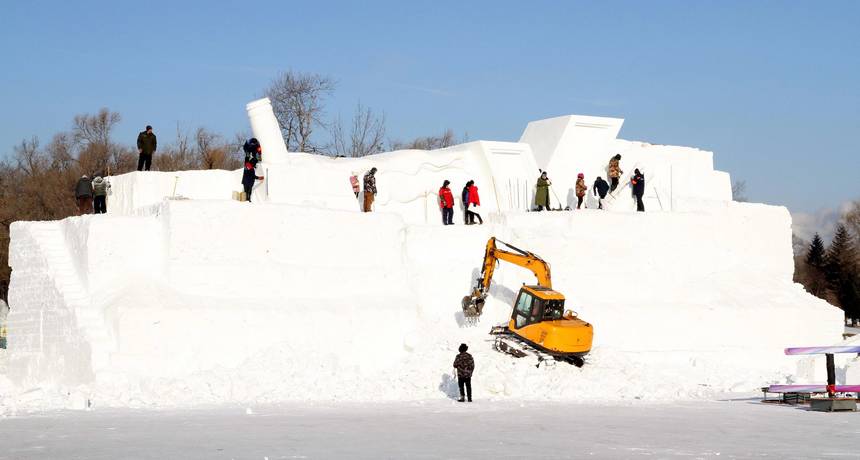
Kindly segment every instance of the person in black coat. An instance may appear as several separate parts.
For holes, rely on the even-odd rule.
[[[603,198],[604,200],[610,188],[609,184],[602,178],[603,177],[598,176],[595,181],[593,185],[593,192],[598,198],[598,202],[599,204],[598,209],[603,209],[602,204]]]
[[[93,189],[91,181],[87,175],[83,175],[77,182],[75,188],[75,195],[78,208],[78,215],[85,214],[89,214],[93,213]]]
[[[474,223],[474,217],[470,216],[468,209],[468,205],[469,189],[470,185],[474,182],[470,180],[465,184],[463,189],[461,193],[461,197],[464,209],[464,222],[467,226]]]
[[[252,190],[255,180],[264,180],[264,176],[256,176],[255,167],[258,161],[252,156],[249,160],[245,162],[243,171],[242,184],[246,195],[246,199],[249,203],[251,199]]]
[[[635,169],[634,174],[631,180],[632,190],[637,203],[637,211],[641,212],[645,212],[644,204],[642,199],[644,195],[645,187],[645,180],[644,175],[639,169]]]

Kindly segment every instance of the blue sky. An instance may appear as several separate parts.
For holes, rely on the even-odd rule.
[[[529,120],[572,113],[624,117],[621,138],[666,144],[687,145],[714,151],[716,166],[747,182],[748,198],[806,212],[860,198],[860,148],[860,2],[742,1],[444,2],[251,2],[134,2],[102,1],[54,2],[5,2],[0,9],[0,155],[34,134],[46,143],[54,132],[69,129],[74,115],[108,107],[124,116],[115,137],[129,144],[146,123],[154,125],[162,143],[172,141],[178,123],[189,131],[201,125],[226,135],[249,130],[243,104],[258,96],[277,73],[289,69],[327,74],[338,80],[338,88],[328,104],[328,114],[349,117],[357,101],[386,113],[388,137],[403,140],[451,128],[474,139],[517,140]]]

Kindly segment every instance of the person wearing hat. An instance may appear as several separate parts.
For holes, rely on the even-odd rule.
[[[372,167],[369,172],[365,174],[363,178],[364,186],[364,199],[363,212],[371,212],[373,203],[377,192],[375,177],[377,171],[377,167]]]
[[[548,179],[546,171],[542,171],[540,176],[537,181],[536,189],[535,202],[538,211],[542,211],[544,208],[549,209],[549,187],[552,182]]]
[[[580,209],[583,202],[583,200],[588,188],[585,182],[583,173],[579,173],[577,176],[577,180],[575,184],[575,193],[578,201],[576,209]]]
[[[439,202],[442,213],[443,225],[453,225],[453,212],[454,200],[452,192],[449,187],[450,181],[448,180],[444,180],[441,188],[440,188],[438,193],[440,202]]]
[[[466,344],[459,345],[459,352],[455,358],[453,365],[457,377],[460,396],[458,402],[464,402],[467,397],[468,402],[472,402],[472,396],[471,377],[475,366],[473,356],[467,352],[468,348]]]
[[[261,146],[259,142],[256,138],[251,138],[245,142],[243,146],[243,150],[245,154],[245,160],[246,162],[252,159],[252,158],[257,162],[261,161],[261,155],[262,151]]]
[[[242,182],[247,201],[251,203],[251,196],[255,180],[264,180],[264,176],[256,176],[255,167],[257,163],[256,157],[251,156],[244,164]]]
[[[139,153],[139,158],[137,171],[150,170],[152,160],[152,156],[156,150],[157,146],[157,140],[156,136],[153,132],[152,126],[147,125],[144,131],[139,133],[137,140],[137,146]]]
[[[83,175],[77,182],[75,188],[75,194],[78,211],[78,215],[87,214],[91,214],[93,211],[93,190],[91,181],[87,175]]]

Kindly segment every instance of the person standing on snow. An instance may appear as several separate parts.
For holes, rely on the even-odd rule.
[[[354,171],[352,171],[349,179],[353,191],[356,198],[358,198],[360,190],[360,186],[359,181],[357,177],[357,173]]]
[[[460,396],[458,402],[464,402],[467,398],[468,402],[472,402],[472,398],[471,377],[474,370],[474,361],[473,356],[467,353],[468,347],[465,343],[459,346],[459,353],[455,358],[453,365],[457,377]]]
[[[87,175],[83,175],[77,182],[75,188],[75,194],[78,211],[78,215],[87,214],[91,214],[93,211],[93,190],[91,181]]]
[[[139,158],[137,171],[150,170],[153,155],[157,147],[157,140],[156,136],[153,132],[152,126],[147,125],[144,131],[139,133],[137,140],[137,147],[139,151]]]
[[[110,193],[111,187],[110,182],[106,179],[98,175],[97,175],[92,183],[93,193],[94,197],[93,202],[94,209],[96,214],[102,213],[106,213],[106,196]]]
[[[645,188],[645,181],[644,174],[642,174],[638,168],[634,170],[634,174],[631,182],[633,193],[637,203],[637,212],[643,212],[645,211],[643,199]]]
[[[548,179],[546,171],[542,171],[540,176],[537,181],[536,189],[535,202],[538,211],[541,211],[545,208],[549,210],[549,187],[552,182]]]
[[[442,213],[443,225],[453,225],[453,212],[454,200],[452,192],[449,187],[450,181],[444,180],[442,187],[439,190],[440,205]]]
[[[580,209],[583,202],[583,200],[588,188],[585,183],[584,176],[583,172],[577,175],[577,180],[575,184],[575,192],[577,199],[577,208],[575,209]]]
[[[376,167],[372,167],[369,172],[365,174],[363,179],[364,185],[364,201],[363,212],[372,212],[372,207],[377,191],[375,176],[377,169]]]
[[[610,192],[612,192],[618,187],[619,183],[619,179],[623,172],[620,168],[621,155],[617,154],[610,159],[608,167],[608,175],[611,181]]]
[[[246,197],[246,201],[251,202],[251,196],[254,183],[255,185],[255,180],[264,180],[264,176],[256,176],[255,167],[257,163],[256,158],[252,155],[244,164],[242,183]]]
[[[478,189],[473,180],[469,180],[464,188],[462,197],[465,211],[465,220],[466,225],[473,225],[476,216],[479,219],[479,225],[483,223],[481,216],[476,212],[472,211],[476,206],[480,206],[480,201],[478,193]]]
[[[609,190],[609,184],[598,175],[593,185],[593,192],[598,199],[599,204],[598,209],[603,209],[602,204],[603,200],[606,196]]]

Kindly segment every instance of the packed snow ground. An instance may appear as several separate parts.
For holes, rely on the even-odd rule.
[[[765,405],[752,400],[716,401],[695,403],[612,405],[488,402],[479,397],[474,404],[462,404],[446,400],[417,403],[236,406],[191,410],[139,411],[125,409],[53,412],[36,416],[0,418],[0,432],[4,433],[0,458],[17,460],[67,458],[108,459],[262,459],[399,458],[536,458],[547,459],[688,458],[699,459],[752,458],[797,459],[857,458],[856,438],[860,433],[860,413],[814,413],[803,407]]]

